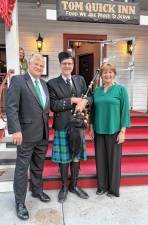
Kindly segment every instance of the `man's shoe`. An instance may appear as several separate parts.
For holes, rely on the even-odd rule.
[[[37,194],[33,193],[32,192],[32,197],[38,198],[39,200],[43,202],[47,202],[51,201],[50,197],[46,194],[43,192]]]
[[[108,191],[107,196],[112,198],[113,197],[120,197],[120,194],[116,194],[110,191]]]
[[[18,218],[19,218],[23,220],[25,220],[29,219],[29,214],[25,205],[26,204],[20,203],[16,203],[16,210]]]
[[[68,188],[62,188],[59,192],[58,197],[58,201],[61,203],[65,202],[67,198],[68,190]]]
[[[96,194],[99,195],[103,195],[106,191],[101,189],[97,189]]]
[[[89,197],[89,195],[83,190],[77,186],[75,187],[72,188],[72,187],[69,188],[70,192],[74,193],[81,198],[86,199],[90,198]]]

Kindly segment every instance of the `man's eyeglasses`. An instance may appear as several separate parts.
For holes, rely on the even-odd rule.
[[[68,63],[64,62],[66,63],[60,63],[64,66],[70,66],[74,64],[72,63]]]

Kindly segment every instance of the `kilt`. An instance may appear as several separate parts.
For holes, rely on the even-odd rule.
[[[52,161],[59,163],[68,163],[72,161],[72,159],[69,147],[68,140],[67,132],[66,130],[58,131],[56,129],[54,136],[53,144],[52,149]],[[78,155],[77,159],[79,160],[81,159],[85,160],[87,159],[86,152],[85,137],[84,130],[82,133],[82,140],[83,144],[82,149],[83,149],[79,155]]]

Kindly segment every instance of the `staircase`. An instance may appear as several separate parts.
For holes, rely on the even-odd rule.
[[[122,170],[121,185],[148,185],[148,114],[140,112],[131,112],[131,128],[127,129],[126,137],[126,141],[123,145],[122,160]],[[3,141],[0,145],[0,191],[12,191],[13,176],[15,164],[16,152],[16,147],[10,143],[10,139],[7,134]],[[79,180],[79,185],[82,187],[96,187],[96,171],[95,167],[94,146],[92,142],[89,137],[88,131],[86,131],[86,139],[87,153],[88,157],[87,161],[82,161],[81,164]],[[51,127],[52,123],[52,116],[51,114],[49,121],[50,130],[49,135],[49,145],[44,167],[43,175],[44,183],[44,189],[58,189],[60,186],[60,176],[58,170],[58,164],[51,162],[51,153],[52,143],[54,132]]]

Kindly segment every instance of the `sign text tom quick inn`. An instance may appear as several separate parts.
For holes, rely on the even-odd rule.
[[[93,0],[91,3],[89,0],[75,1],[62,1],[58,0],[57,9],[57,14],[58,20],[76,21],[85,22],[90,22],[111,23],[122,23],[135,24],[139,24],[139,4],[137,3],[114,2],[104,1],[100,2],[102,1]]]

